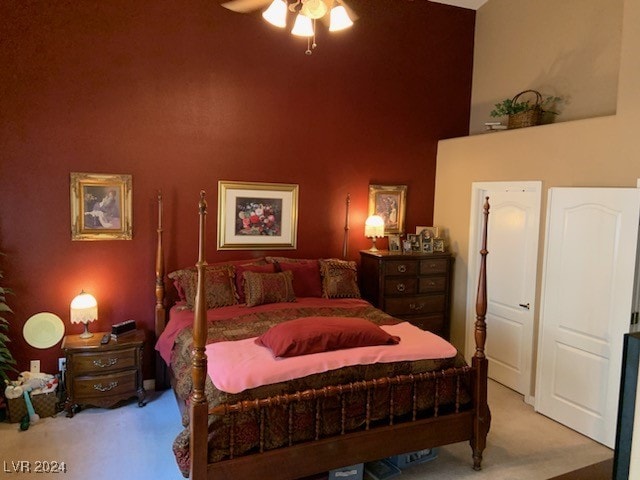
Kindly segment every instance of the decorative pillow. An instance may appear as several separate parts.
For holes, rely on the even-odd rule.
[[[325,298],[359,298],[361,297],[358,285],[357,276],[357,268],[355,262],[336,259],[320,259],[319,261],[322,278],[322,296]]]
[[[256,344],[269,348],[275,357],[290,357],[342,349],[367,346],[399,344],[400,338],[396,336],[392,336],[370,321],[362,318],[344,317],[305,317],[294,320],[287,321],[274,326],[255,340]]]
[[[230,265],[222,265],[218,266],[206,266],[205,271],[205,305],[207,309],[236,304],[237,298],[234,280],[234,267]],[[193,309],[195,305],[195,299],[197,291],[197,270],[194,268],[174,271],[167,276],[173,280],[179,293],[182,292],[187,308]]]
[[[291,271],[275,273],[260,273],[249,271],[243,272],[244,280],[244,288],[246,305],[249,307],[268,303],[293,302],[296,300],[292,284],[293,275]]]
[[[291,271],[293,275],[293,287],[296,297],[322,297],[322,280],[321,280],[319,264],[317,260],[309,260],[308,262],[288,263],[278,263],[279,271]]]
[[[235,267],[236,277],[235,275],[236,288],[239,303],[245,303],[244,281],[244,277],[243,272],[249,271],[259,273],[276,273],[276,266],[273,264],[262,264],[258,265],[248,264],[243,265],[238,265]]]
[[[313,259],[303,259],[284,257],[266,256],[265,258],[266,262],[279,264],[280,263],[304,263],[317,261]]]

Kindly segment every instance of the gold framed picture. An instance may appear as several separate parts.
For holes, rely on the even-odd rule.
[[[405,220],[407,185],[369,185],[369,196],[368,215],[379,215],[384,219],[385,225],[385,235],[392,234],[403,234],[405,230]]]
[[[71,172],[70,179],[71,233],[73,240],[132,240],[132,176],[124,174],[102,174]]]
[[[254,250],[295,249],[297,240],[298,185],[290,184],[224,181],[218,181],[218,237],[217,246],[218,250]]]

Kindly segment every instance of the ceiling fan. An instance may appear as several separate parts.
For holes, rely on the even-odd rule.
[[[231,0],[222,4],[223,7],[238,13],[247,13],[257,10],[263,10],[262,15],[265,20],[275,26],[282,28],[286,28],[288,12],[296,16],[295,22],[290,34],[308,38],[308,47],[305,53],[310,55],[315,47],[316,21],[319,19],[328,25],[329,31],[333,32],[343,30],[352,26],[357,17],[353,11],[341,0]]]

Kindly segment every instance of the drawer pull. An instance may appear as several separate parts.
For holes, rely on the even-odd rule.
[[[97,390],[101,392],[105,392],[109,391],[118,386],[118,382],[116,381],[114,382],[110,382],[105,388],[101,383],[99,384],[94,384],[93,387],[96,391]]]
[[[118,360],[117,358],[109,358],[107,362],[105,363],[100,359],[92,361],[94,365],[100,368],[104,368],[112,366],[116,364]]]
[[[410,305],[409,303],[409,308],[412,310],[418,311],[423,309],[425,306],[425,304],[423,303],[418,304],[412,303]]]
[[[433,268],[432,269],[437,267],[437,264],[433,263],[429,265],[429,268]]]
[[[428,286],[432,286],[430,287],[436,286],[436,283],[434,281],[430,281],[428,284]]]
[[[396,287],[399,292],[404,292],[406,287],[405,286],[403,283],[401,283],[396,286]]]
[[[397,268],[398,272],[403,273],[404,273],[408,270],[407,269],[406,265],[402,264],[400,265],[398,265]]]

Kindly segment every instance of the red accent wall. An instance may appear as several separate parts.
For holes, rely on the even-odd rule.
[[[10,343],[21,369],[28,369],[29,359],[41,359],[41,370],[55,373],[61,345],[45,350],[32,349],[22,338],[22,325],[33,314],[49,310],[64,319],[67,333],[80,333],[81,327],[69,324],[69,302],[82,288],[95,295],[99,303],[99,320],[89,326],[94,331],[110,329],[111,324],[132,318],[152,334],[154,309],[154,267],[157,189],[164,191],[167,271],[195,263],[197,254],[197,203],[199,189],[207,190],[210,208],[208,228],[209,261],[221,261],[250,253],[216,251],[217,181],[224,180],[296,183],[300,185],[298,249],[287,254],[304,257],[337,256],[341,254],[345,195],[352,193],[350,257],[357,260],[359,250],[370,245],[363,235],[369,183],[408,184],[406,227],[408,231],[432,221],[437,140],[468,134],[475,12],[425,1],[349,0],[360,18],[351,30],[332,35],[320,25],[314,54],[305,56],[306,42],[268,25],[258,15],[233,14],[211,0],[62,2],[7,0],[0,5],[0,156],[0,250],[8,255],[0,259],[4,285],[13,289]],[[133,175],[133,241],[70,241],[69,173],[124,173]],[[145,377],[153,377],[152,344],[146,350]]]

